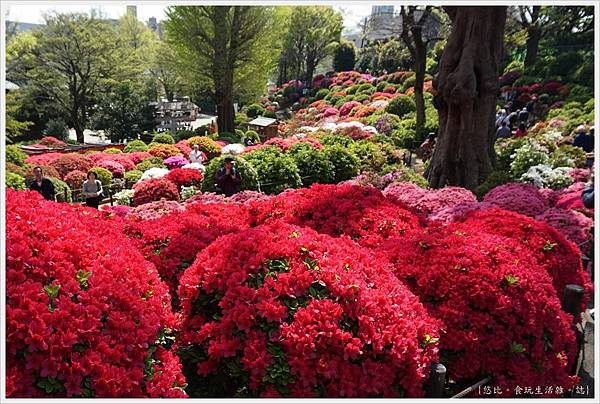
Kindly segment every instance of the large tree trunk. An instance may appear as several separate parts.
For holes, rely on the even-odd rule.
[[[540,29],[536,27],[530,27],[528,30],[528,37],[526,43],[526,54],[525,58],[524,63],[525,68],[530,67],[534,65],[537,59],[538,48],[539,46],[539,42],[542,36],[542,33]]]
[[[452,185],[473,189],[483,181],[491,171],[495,163],[494,142],[494,127],[495,105],[498,89],[498,73],[503,54],[503,37],[506,18],[506,7],[450,7],[445,8],[453,23],[452,32],[443,53],[440,64],[440,71],[433,84],[437,93],[433,102],[439,113],[439,134],[436,147],[427,174],[429,185],[434,188]]]
[[[215,99],[217,106],[217,122],[219,133],[227,132],[234,133],[233,81],[234,75],[233,64],[230,60],[230,49],[228,45],[229,31],[230,27],[223,23],[226,19],[229,12],[230,6],[221,6],[213,8],[212,20],[215,32],[213,39],[214,42],[212,47],[215,51],[213,69],[213,74],[215,89]]]

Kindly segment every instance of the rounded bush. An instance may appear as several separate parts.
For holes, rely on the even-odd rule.
[[[123,153],[120,149],[116,148],[108,148],[103,150],[103,153],[112,154],[121,154]]]
[[[410,97],[405,95],[401,95],[391,100],[386,108],[385,107],[386,112],[397,115],[401,118],[408,114],[414,113],[416,110],[416,106],[414,100]]]
[[[315,183],[327,184],[333,182],[334,176],[334,165],[327,157],[323,151],[315,148],[307,143],[302,142],[290,147],[289,152],[296,164],[304,187],[308,187]]]
[[[123,151],[126,153],[139,152],[147,152],[148,150],[148,146],[141,140],[133,140],[129,142],[128,142]]]
[[[378,144],[368,140],[357,140],[349,149],[359,158],[359,166],[361,171],[379,171],[387,161],[387,157]]]
[[[177,358],[163,347],[165,332],[174,327],[174,317],[170,310],[168,292],[153,266],[142,257],[112,220],[105,220],[101,212],[64,204],[58,205],[45,201],[36,193],[7,191],[6,330],[6,393],[9,398],[59,397],[185,397],[182,387],[185,383]]]
[[[153,137],[152,142],[154,143],[169,144],[171,145],[175,143],[175,141],[172,135],[168,133],[158,133]]]
[[[54,184],[55,193],[57,202],[66,202],[71,203],[73,202],[72,197],[72,191],[70,187],[66,183],[59,179],[54,177],[46,177]]]
[[[294,160],[291,156],[281,153],[276,146],[267,146],[244,155],[244,158],[256,171],[261,192],[268,194],[275,194],[283,191],[289,188],[298,188],[302,186],[302,182],[299,173],[298,168]]]
[[[15,164],[19,166],[23,166],[26,159],[27,159],[27,155],[21,150],[19,146],[15,145],[7,145],[5,151],[6,149],[6,162]]]
[[[53,167],[57,170],[59,174],[61,179],[65,177],[69,172],[76,170],[86,172],[95,165],[89,157],[72,153],[64,154],[59,157],[53,161],[48,164]]]
[[[109,170],[111,173],[113,178],[123,178],[125,170],[125,169],[122,164],[118,162],[109,160],[102,160],[96,164],[98,165],[96,166]]]
[[[142,171],[143,172],[151,168],[166,168],[166,166],[163,161],[164,160],[159,157],[152,157],[144,160],[136,165],[136,170]]]
[[[103,187],[110,187],[113,177],[112,173],[107,169],[100,167],[94,167],[89,170],[95,173],[96,174],[96,178],[101,182]]]
[[[80,171],[76,170],[71,172],[65,176],[64,182],[72,189],[82,189],[83,183],[87,178],[87,173]]]
[[[20,176],[25,177],[25,169],[13,163],[7,162],[5,166],[7,172],[11,172]]]
[[[183,186],[200,186],[202,179],[202,174],[199,170],[188,168],[177,168],[170,171],[165,177],[168,180],[174,183],[178,190]]]
[[[186,141],[188,146],[192,147],[197,144],[199,145],[199,149],[206,154],[208,159],[211,159],[220,156],[221,147],[215,141],[208,137],[204,136],[194,136]]]
[[[152,178],[148,179],[145,179],[134,185],[134,193],[132,201],[132,206],[137,206],[162,199],[179,201],[179,192],[174,183],[164,178]]]
[[[173,156],[182,155],[182,152],[175,146],[171,144],[157,144],[149,149],[148,151],[152,156],[161,158],[163,160]]]
[[[127,171],[124,175],[124,180],[125,178],[126,183],[131,184],[138,182],[141,178],[143,174],[143,172],[139,170],[130,170],[132,171]]]
[[[5,174],[5,184],[7,188],[11,188],[17,190],[22,190],[26,189],[25,179],[24,177],[19,175],[12,172],[7,171]]]
[[[203,250],[182,276],[180,290],[184,318],[182,334],[177,346],[190,382],[199,389],[197,394],[211,397],[226,396],[236,391],[252,396],[271,397],[318,397],[423,396],[430,363],[435,360],[438,334],[437,324],[412,294],[369,252],[361,249],[347,239],[334,239],[305,228],[277,223],[225,236]]]
[[[242,157],[236,157],[236,167],[239,171],[242,178],[242,181],[240,185],[240,191],[249,190],[259,190],[258,179],[258,175],[256,169]],[[204,178],[201,185],[201,190],[204,192],[216,192],[215,184],[216,182],[215,175],[218,169],[223,166],[225,155],[217,158],[212,159],[206,167]]]
[[[360,161],[354,153],[341,145],[329,145],[324,147],[324,152],[327,158],[334,166],[334,176],[333,180],[335,183],[349,179],[358,174],[359,170]]]
[[[251,118],[255,118],[258,116],[262,116],[265,112],[265,110],[261,105],[257,104],[252,104],[247,107],[245,112],[247,116]]]
[[[315,99],[317,100],[321,100],[325,98],[329,93],[329,90],[324,88],[320,89],[315,93]]]

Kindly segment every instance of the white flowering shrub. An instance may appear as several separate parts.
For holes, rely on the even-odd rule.
[[[528,140],[524,145],[519,148],[510,156],[512,161],[510,167],[511,172],[517,179],[528,171],[531,167],[539,165],[548,165],[549,161],[549,150],[534,140],[529,138]]]
[[[221,151],[222,155],[230,155],[237,156],[243,153],[245,149],[244,145],[235,143],[236,144],[229,144],[223,147]]]
[[[196,187],[192,186],[187,187],[182,185],[180,193],[181,201],[184,201],[189,199],[195,195],[199,192],[201,192]]]
[[[570,167],[563,167],[553,168],[548,165],[537,165],[529,168],[527,172],[520,177],[520,182],[530,183],[539,188],[550,188],[555,190],[565,188],[572,184],[574,180],[569,173],[571,169]]]
[[[196,169],[204,173],[205,169],[205,166],[199,163],[191,163],[183,166],[182,168],[187,168]]]
[[[117,205],[130,205],[130,202],[133,197],[134,191],[133,189],[125,189],[113,195],[113,199]]]
[[[165,168],[154,167],[144,171],[144,172],[138,182],[142,181],[146,179],[156,178],[160,178],[168,174],[169,170]]]

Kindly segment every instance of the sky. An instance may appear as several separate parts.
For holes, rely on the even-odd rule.
[[[60,2],[56,2],[43,4],[37,3],[14,3],[6,7],[8,21],[14,21],[32,23],[43,23],[43,14],[53,10],[59,12],[88,12],[93,8],[101,10],[108,18],[117,19],[126,13],[126,2],[119,5],[115,5],[104,3],[79,3],[75,1],[67,2]],[[333,7],[341,11],[344,16],[344,24],[346,29],[350,31],[355,31],[359,22],[366,16],[370,14],[371,4],[356,4],[335,6]],[[157,3],[128,3],[137,6],[137,15],[139,20],[146,22],[151,17],[155,17],[159,20],[165,18],[165,8],[168,1]]]

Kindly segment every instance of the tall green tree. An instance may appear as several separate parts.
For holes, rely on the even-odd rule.
[[[333,67],[335,71],[348,71],[353,70],[356,62],[356,51],[353,43],[346,41],[342,42],[335,48],[333,62]]]
[[[234,106],[236,92],[243,94],[250,88],[262,87],[264,92],[269,75],[275,69],[275,61],[278,54],[273,48],[277,35],[277,14],[273,7],[227,6],[174,6],[167,9],[167,19],[165,23],[168,41],[174,46],[178,56],[180,68],[198,89],[210,89],[217,105],[218,125],[221,132],[234,132]],[[252,78],[243,72],[254,72]]]
[[[46,24],[42,29],[35,31],[36,43],[32,51],[35,56],[34,67],[27,72],[28,85],[46,94],[74,128],[79,142],[84,142],[83,132],[87,124],[96,93],[104,90],[106,85],[115,79],[115,72],[123,60],[115,46],[117,40],[115,32],[108,21],[99,19],[93,15],[79,14],[54,14],[46,17]]]
[[[319,63],[332,54],[340,40],[343,27],[343,18],[341,14],[329,6],[296,6],[292,11],[289,22],[289,28],[284,37],[284,42],[282,54],[283,61],[280,61],[280,70],[284,65],[292,74],[292,78],[305,80],[307,83],[311,83],[315,70]]]
[[[178,56],[174,46],[162,41],[156,41],[151,51],[151,61],[149,71],[162,88],[162,92],[169,101],[173,100],[175,94],[179,93],[183,87],[184,82],[178,70]]]

